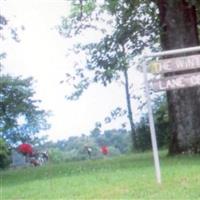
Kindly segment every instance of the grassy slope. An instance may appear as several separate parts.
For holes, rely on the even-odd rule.
[[[33,199],[37,200],[44,199],[100,199],[185,199],[200,199],[200,156],[182,156],[171,158],[161,155],[161,166],[163,183],[160,185],[156,184],[152,156],[149,152],[145,154],[136,154],[113,159],[107,159],[95,161],[73,162],[54,165],[48,165],[41,167],[16,170],[11,170],[0,172],[1,180],[0,200],[9,199],[29,199]]]

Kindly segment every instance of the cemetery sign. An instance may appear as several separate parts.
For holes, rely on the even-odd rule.
[[[170,72],[184,71],[189,70],[195,69],[199,68],[200,70],[200,55],[193,55],[191,56],[179,57],[167,59],[160,60],[156,62],[151,62],[149,66],[149,71],[153,73],[160,73],[162,74]]]
[[[198,85],[200,85],[200,73],[192,73],[190,74],[181,75],[177,76],[173,76],[168,78],[156,80],[150,81],[150,86],[153,90],[157,91],[168,90],[178,89],[188,87],[192,87]]]
[[[168,59],[164,59],[157,62],[150,63],[149,68],[150,71],[154,73],[159,73],[162,75],[167,73],[176,72],[182,72],[182,74],[180,75],[176,75],[172,74],[167,77],[163,77],[162,79],[155,79],[149,82],[151,87],[154,91],[171,90],[200,85],[200,72],[192,73],[191,70],[196,69],[200,69],[200,55],[193,55],[191,56],[179,57]]]
[[[148,113],[152,145],[154,162],[157,181],[160,185],[161,181],[161,176],[159,159],[157,143],[156,136],[156,131],[153,116],[153,112],[151,104],[151,100],[149,88],[149,82],[150,84],[151,88],[157,91],[162,90],[170,90],[188,87],[192,87],[200,84],[200,54],[196,55],[166,59],[164,59],[151,63],[148,67],[149,71],[159,74],[163,78],[159,79],[155,79],[150,81],[150,83],[148,79],[147,66],[147,58],[157,58],[165,56],[173,56],[188,53],[200,52],[200,46],[194,47],[179,49],[172,50],[161,52],[154,53],[145,55],[142,60],[142,64],[144,77],[145,92],[147,101]],[[194,69],[198,69],[198,72],[194,73]]]

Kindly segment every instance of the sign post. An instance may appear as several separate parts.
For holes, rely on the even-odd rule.
[[[155,169],[156,173],[157,182],[160,184],[161,182],[161,175],[160,168],[159,157],[157,144],[156,135],[155,126],[154,122],[153,113],[151,105],[151,101],[149,89],[147,73],[147,66],[145,62],[144,61],[143,66],[144,80],[145,88],[146,100],[147,98],[148,114],[150,127],[151,137],[153,153]]]
[[[149,122],[150,126],[151,137],[153,153],[155,169],[157,181],[159,183],[161,183],[161,172],[160,167],[158,150],[156,136],[155,125],[153,117],[153,113],[151,103],[150,90],[149,86],[155,91],[166,90],[171,90],[200,85],[200,72],[192,73],[192,70],[196,69],[200,69],[200,55],[195,55],[182,57],[178,57],[169,59],[164,59],[157,62],[151,63],[150,70],[158,74],[172,73],[166,79],[166,77],[162,79],[156,80],[151,81],[149,85],[146,59],[151,57],[152,58],[164,56],[175,55],[186,53],[195,52],[200,51],[200,46],[196,47],[193,47],[174,50],[165,51],[151,54],[143,56],[142,63],[144,78],[145,91],[148,109]],[[185,72],[178,75],[174,75],[174,72]]]

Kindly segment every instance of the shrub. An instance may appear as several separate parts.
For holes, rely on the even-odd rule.
[[[9,166],[10,162],[10,152],[7,145],[3,139],[0,139],[0,169],[3,169]]]
[[[52,148],[48,150],[49,154],[49,161],[54,163],[58,163],[64,161],[64,155],[63,151],[62,151],[57,148]]]
[[[109,149],[109,156],[119,156],[121,154],[119,149],[116,148],[112,146],[110,146]]]

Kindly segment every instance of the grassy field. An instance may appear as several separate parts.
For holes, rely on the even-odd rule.
[[[25,199],[29,200],[64,199],[68,200],[73,199],[157,199],[162,200],[167,199],[171,200],[172,199],[200,199],[200,156],[180,156],[171,158],[166,156],[162,151],[161,156],[162,184],[160,185],[156,184],[152,155],[151,153],[137,154],[109,159],[65,163],[54,165],[50,164],[42,167],[10,170],[2,171],[0,173],[1,180],[0,187],[0,200],[20,200]]]

